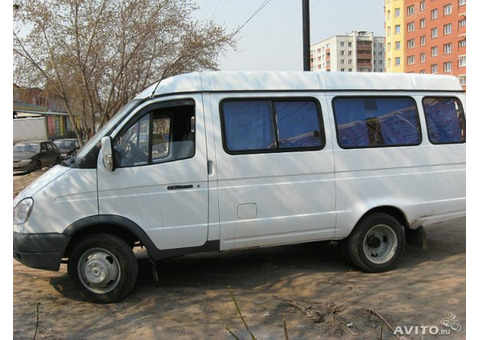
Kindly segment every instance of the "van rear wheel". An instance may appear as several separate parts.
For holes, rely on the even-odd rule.
[[[115,235],[107,234],[95,234],[86,237],[78,242],[71,252],[68,263],[68,275],[79,289],[81,295],[89,301],[95,302],[106,303],[116,302],[122,299],[131,292],[135,285],[138,274],[138,262],[130,246],[123,240]]]
[[[366,216],[359,222],[350,235],[344,242],[342,246],[345,254],[354,265],[365,272],[383,272],[389,270],[398,264],[403,254],[405,246],[405,231],[401,224],[392,216],[384,213],[373,213]]]

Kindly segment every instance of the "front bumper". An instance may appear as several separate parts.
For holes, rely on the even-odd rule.
[[[60,267],[61,261],[65,250],[71,237],[56,233],[50,233],[28,234],[13,232],[13,256],[16,260],[29,267],[47,270],[58,271]]]
[[[13,171],[16,172],[26,172],[35,170],[35,163],[31,161],[13,161]]]

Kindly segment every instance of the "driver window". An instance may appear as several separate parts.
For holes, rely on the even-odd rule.
[[[154,110],[147,113],[117,137],[114,139],[114,148],[115,162],[117,167],[127,167],[161,163],[171,161],[190,158],[194,156],[195,152],[195,130],[194,105],[181,105]]]
[[[114,144],[115,161],[118,167],[125,167],[139,165],[148,164],[148,154],[149,144],[148,146],[149,138],[149,115],[147,114],[129,128],[117,138]]]

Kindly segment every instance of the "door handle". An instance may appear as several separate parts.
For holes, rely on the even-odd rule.
[[[168,185],[167,190],[175,190],[192,189],[193,187],[193,185],[171,185],[173,186],[169,186]]]
[[[213,161],[210,161],[210,159],[207,163],[207,172],[209,176],[212,176],[214,173]]]

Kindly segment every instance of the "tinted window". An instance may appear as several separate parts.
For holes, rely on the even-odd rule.
[[[266,101],[249,101],[244,100],[240,101],[226,101],[222,103],[226,143],[227,150],[234,151],[263,150],[273,148],[275,143],[275,132],[272,119],[273,118],[270,109],[270,102]]]
[[[320,119],[319,109],[316,100],[251,100],[241,99],[239,100],[224,100],[221,105],[222,121],[224,132],[224,145],[226,150],[233,153],[242,152],[260,152],[310,149],[318,149],[323,147],[324,141],[322,126]]]
[[[452,143],[466,142],[466,130],[464,113],[460,102],[457,98],[443,97],[427,97],[423,99],[423,106],[427,123],[429,139],[433,144]]]
[[[343,148],[356,148],[411,145],[418,145],[421,141],[421,135],[417,108],[414,100],[409,97],[336,97],[333,102],[334,113],[336,125],[338,143]]]

